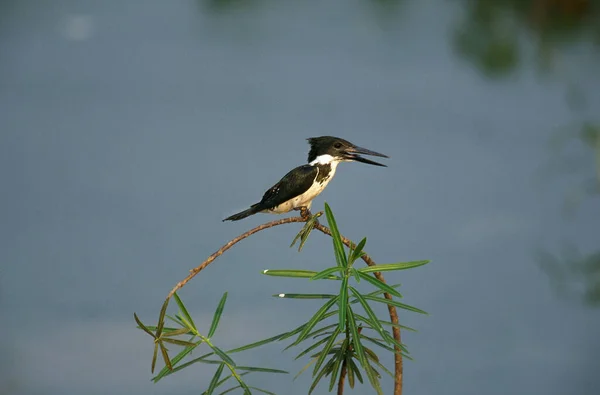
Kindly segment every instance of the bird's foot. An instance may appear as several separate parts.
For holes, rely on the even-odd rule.
[[[316,225],[320,224],[318,217],[320,217],[323,213],[324,212],[319,212],[313,215],[308,207],[302,206],[303,207],[294,208],[294,210],[299,211],[300,211],[300,215],[306,222],[313,221]]]
[[[300,215],[303,219],[307,220],[311,217],[311,213],[308,207],[302,206],[294,209],[300,211]]]

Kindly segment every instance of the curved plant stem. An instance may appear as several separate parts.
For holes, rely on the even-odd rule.
[[[191,270],[189,275],[184,279],[177,283],[173,289],[168,294],[166,299],[168,300],[180,289],[184,286],[201,271],[204,269],[218,257],[226,251],[242,240],[262,230],[284,224],[302,222],[306,222],[306,218],[300,217],[291,217],[269,222],[258,226],[238,236],[227,243],[211,255],[203,262],[198,266]]]
[[[258,226],[238,236],[227,243],[211,255],[197,267],[193,268],[188,276],[176,284],[166,297],[167,301],[180,289],[184,286],[201,271],[226,251],[242,240],[260,231],[284,224],[306,222],[310,219],[310,212],[307,210],[303,210],[300,217],[290,217],[269,222]],[[395,366],[394,395],[402,395],[403,375],[403,363],[401,350],[395,345]],[[393,338],[401,345],[401,334],[398,326],[399,322],[397,312],[395,306],[388,305],[388,309],[391,321],[394,325],[392,330]],[[316,221],[314,228],[329,236],[332,236],[330,229]],[[366,253],[362,256],[362,260],[370,267],[376,264]],[[356,246],[353,242],[341,235],[340,234],[343,244],[350,248],[355,248]],[[385,283],[383,275],[379,272],[373,273],[377,279]],[[387,293],[383,293],[386,299],[391,300],[392,296]]]

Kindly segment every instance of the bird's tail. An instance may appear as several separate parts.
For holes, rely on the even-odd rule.
[[[261,211],[262,211],[262,209],[259,204],[255,204],[250,207],[250,208],[243,211],[230,216],[224,219],[223,222],[226,221],[235,221],[240,220],[247,217],[255,214]]]

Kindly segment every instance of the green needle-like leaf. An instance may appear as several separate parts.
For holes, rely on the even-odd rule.
[[[328,333],[327,331],[332,328],[334,328],[338,326],[337,322],[336,324],[331,324],[313,331],[307,335],[307,338],[313,338],[313,339],[321,335],[323,335],[323,332]]]
[[[353,312],[350,307],[348,310],[348,321],[353,342],[354,350],[358,357],[359,361],[361,365],[365,371],[373,388],[377,391],[378,395],[383,395],[379,382],[377,378],[373,373],[369,366],[369,364],[361,342],[360,337]]]
[[[357,328],[356,323],[353,311],[350,307],[348,310],[349,319],[348,317],[348,324],[350,331],[352,335],[352,339],[354,350],[358,357],[361,365],[365,359],[365,357],[360,340],[360,335],[358,331],[358,326]]]
[[[328,329],[330,329],[334,327],[337,327],[337,322],[336,324],[332,324],[315,330],[306,335],[306,339],[310,338],[314,339],[320,334],[322,335],[324,331],[326,333]],[[285,347],[283,351],[285,351],[297,345],[293,343]],[[335,314],[332,314],[333,312],[330,312],[325,315],[321,321]],[[335,311],[336,315],[338,311]]]
[[[324,331],[324,332],[314,336],[311,337],[314,339],[318,338],[316,337],[327,336],[333,333],[333,331]],[[334,324],[334,327],[338,327],[338,323]]]
[[[383,336],[384,330],[379,321],[376,315],[369,305],[365,298],[353,287],[350,287],[350,289],[353,294],[358,300],[361,305],[371,320],[371,322],[375,325],[374,329],[376,330]]]
[[[417,332],[415,329],[405,326],[398,324],[394,324],[388,321],[378,320],[380,324],[395,327],[415,332]],[[361,321],[367,324],[371,329],[376,330],[374,325],[371,321],[371,320],[357,313],[355,313],[355,315],[356,319]]]
[[[207,344],[224,362],[233,367],[235,367],[236,366],[234,361],[224,352],[219,348],[218,347],[211,344],[212,343],[207,342]]]
[[[369,361],[368,362],[368,367],[371,372],[379,379],[381,378],[381,374],[375,369],[373,367]]]
[[[232,387],[220,393],[219,395],[224,395],[229,393],[239,388],[243,388],[239,385]]]
[[[373,296],[368,295],[364,295],[365,300],[366,299],[371,300],[388,305],[392,305],[403,309],[415,312],[422,314],[428,315],[428,313],[422,310],[415,307],[411,306],[398,302],[394,300],[389,300],[384,298]]]
[[[271,276],[287,277],[294,278],[311,278],[318,273],[314,271],[304,270],[273,270],[269,269],[263,271],[263,274]],[[339,277],[331,275],[325,278],[332,280],[339,280]]]
[[[336,347],[329,351],[328,355],[332,355],[336,353],[338,349],[338,347]],[[321,351],[319,351],[309,357],[313,358],[317,358],[321,356]]]
[[[244,394],[251,394],[250,388],[247,385],[242,379],[240,375],[241,374],[238,374],[234,368],[233,370],[231,366],[228,366],[229,370],[230,368],[231,373],[239,384],[240,384],[241,388],[244,389]]]
[[[242,370],[252,372],[265,372],[270,373],[285,374],[289,374],[289,372],[282,370],[269,368],[257,367],[240,366],[236,366],[237,371],[238,370]]]
[[[200,359],[202,359],[214,354],[215,353],[211,353],[202,356],[196,359],[197,360],[190,361],[185,364],[176,366],[171,370],[166,366],[154,377],[152,379],[155,383],[164,377],[184,368],[196,362]],[[181,351],[181,352],[171,359],[171,363],[174,367],[179,362],[200,344],[202,342],[198,342],[192,347],[188,347]]]
[[[328,340],[327,342],[321,351],[320,354],[319,358],[316,363],[314,368],[313,375],[316,374],[319,369],[332,348],[337,338],[341,331],[339,326],[329,338],[325,338]]]
[[[348,278],[344,277],[341,284],[340,289],[338,303],[339,306],[338,310],[339,314],[338,329],[343,330],[345,329],[346,321],[346,317],[348,305]]]
[[[343,243],[334,217],[329,205],[325,202],[325,211],[328,223],[331,230],[334,249],[335,254],[338,265],[343,267],[347,267],[348,263],[347,258],[345,254]]]
[[[165,365],[171,370],[172,370],[172,365],[170,359],[169,359],[167,350],[162,341],[160,341],[158,342],[160,349]]]
[[[308,226],[305,232],[301,235],[301,239],[298,248],[298,252],[300,252],[308,239],[308,237],[314,226],[314,224],[308,224]]]
[[[350,257],[350,262],[353,263],[363,255],[364,255],[363,249],[365,245],[367,240],[365,236],[358,244],[354,250],[352,250]]]
[[[330,294],[288,294],[280,293],[282,294],[272,295],[274,297],[284,298],[297,299],[330,299],[334,297],[336,297],[336,295]]]
[[[219,360],[210,360],[205,359],[216,354],[212,352],[203,355],[178,366],[174,366],[172,370],[168,370],[168,368],[163,368],[159,374],[152,379],[155,383],[156,382],[163,377],[170,375],[186,368],[196,363],[215,364],[223,363]],[[171,361],[173,366],[175,365],[174,358]],[[166,373],[162,373],[165,371],[166,369]]]
[[[153,338],[156,339],[156,335],[147,327],[143,324],[135,312],[134,314],[134,318],[139,328],[146,332],[148,334]]]
[[[243,346],[234,349],[228,350],[229,354],[233,353],[247,350],[261,346],[275,341],[279,341],[287,339],[301,332],[305,328],[307,324],[303,324],[290,331],[262,340]],[[337,314],[337,311],[327,313],[323,316],[321,320],[324,320],[332,316]],[[318,331],[315,331],[307,335],[310,336]]]
[[[321,345],[325,343],[330,339],[328,338],[324,338],[322,339],[310,346],[295,357],[295,361],[296,360],[309,353]]]
[[[399,324],[395,324],[389,321],[386,321],[380,320],[380,323],[384,325],[395,327],[413,332],[419,332],[415,329],[404,325]]]
[[[362,375],[358,367],[354,361],[353,358],[347,358],[347,368],[352,370],[356,375],[356,377],[361,384],[363,384],[363,380]]]
[[[254,387],[249,387],[249,388],[263,393],[269,395],[278,395],[274,393],[260,388]]]
[[[339,326],[337,325],[339,324],[335,323],[318,329],[313,331],[306,336],[306,339],[311,338],[311,339],[315,339],[319,336],[323,336],[333,332],[331,332],[327,330]],[[295,344],[293,343],[285,347],[283,351],[285,351],[295,346]],[[329,317],[326,316],[331,316],[337,314],[337,311],[335,311],[335,314],[330,314],[334,312],[330,312],[328,313],[322,318],[324,319]]]
[[[291,248],[295,244],[298,239],[300,239],[300,243],[298,249],[299,253],[301,251],[315,225],[318,221],[318,218],[323,214],[320,212],[315,214],[308,220],[304,226],[296,236],[290,246]]]
[[[211,338],[214,334],[218,326],[220,318],[222,314],[226,301],[228,293],[226,292],[225,292],[222,297],[219,303],[215,312],[211,326],[208,334],[208,338]]]
[[[394,339],[392,335],[391,335],[386,331],[384,331],[384,336],[383,338],[389,343],[397,347],[405,353],[410,355],[410,353],[405,345],[400,343]],[[393,352],[397,352],[394,349]]]
[[[181,328],[168,327],[164,327],[163,325],[163,336],[168,336],[173,331],[179,330]],[[146,328],[150,330],[151,332],[153,331],[155,332],[156,331],[158,327],[153,325],[146,325]],[[139,326],[138,329],[141,329]]]
[[[193,320],[182,301],[177,294],[176,292],[174,295],[173,295],[180,310],[183,315],[183,318],[190,324],[191,328],[192,329],[197,332],[197,329]]]
[[[181,328],[177,329],[171,328],[167,328],[163,327],[163,332],[162,336],[163,338],[177,336],[187,334],[191,334],[188,328]]]
[[[429,260],[419,260],[421,261],[416,261],[400,263],[384,264],[380,264],[366,267],[358,269],[360,271],[364,273],[378,272],[389,271],[403,270],[412,268],[424,265],[430,262]]]
[[[234,376],[231,374],[229,374],[218,382],[216,387],[218,388],[219,387]],[[241,373],[240,376],[244,376],[245,375],[250,374],[250,372],[243,372],[245,373]],[[205,391],[201,394],[203,395],[207,395],[207,392]],[[239,385],[234,388],[240,388],[240,386]]]
[[[294,376],[293,381],[300,376],[303,372],[307,370],[310,366],[311,365],[317,361],[317,359],[316,357],[312,359]]]
[[[225,365],[224,363],[221,363],[217,369],[211,381],[208,389],[207,390],[207,395],[212,395],[215,389],[216,388]]]
[[[335,362],[335,357],[334,355],[327,363],[319,373],[315,376],[315,380],[313,382],[309,390],[309,395],[313,392],[316,387],[321,379],[331,370]]]
[[[298,233],[294,238],[291,244],[290,243],[290,248],[293,247],[298,240],[299,239],[303,236],[303,235],[307,230],[308,224],[307,222],[304,226]],[[300,251],[300,248],[299,249]]]
[[[328,331],[328,330],[336,327],[337,323],[333,324],[330,324],[314,330],[307,335],[307,339],[309,337],[316,338],[316,337],[324,332]],[[332,316],[337,314],[337,310],[329,311],[326,315],[327,317],[324,316],[323,319],[328,318]],[[336,314],[331,314],[331,313],[335,313]]]
[[[286,333],[282,334],[280,334],[269,338],[258,341],[244,346],[239,347],[234,349],[228,350],[228,353],[234,353],[243,351],[258,347],[275,341],[281,340],[282,338]]]
[[[192,324],[187,319],[182,316],[178,314],[176,314],[175,317],[181,324],[183,327],[188,328],[188,330],[195,334],[194,332],[195,330]]]
[[[156,338],[160,338],[162,333],[162,329],[164,325],[164,319],[167,309],[169,303],[169,299],[167,299],[163,304],[160,311],[159,316],[156,333]]]
[[[361,321],[369,326],[365,327],[368,329],[373,329],[371,330],[377,331],[376,326],[377,328],[377,324],[373,323],[371,319],[363,316],[357,313],[354,313],[355,318],[357,321],[357,322]]]
[[[360,272],[358,271],[353,267],[350,268],[351,273],[354,277],[356,282],[359,283],[360,283],[361,276],[360,278]]]
[[[196,361],[198,362],[206,364],[210,364],[215,365],[223,364],[224,363],[222,360],[218,360],[204,359],[203,357],[203,359]],[[211,353],[211,355],[214,355],[214,353]]]
[[[193,324],[191,323],[185,318],[179,315],[176,315],[176,319],[177,318],[182,322],[183,326],[193,333],[195,337],[195,334],[196,336],[195,329],[193,328]]]
[[[178,315],[175,315],[175,317],[171,316],[172,315],[165,314],[165,317],[169,318],[172,321],[183,327],[186,327],[185,323],[182,321]]]
[[[376,296],[381,294],[384,292],[381,290],[375,290],[377,291],[373,291],[365,295]],[[400,287],[402,285],[400,284],[395,284],[390,286],[395,289],[396,289]]]
[[[168,338],[163,336],[162,339],[163,342],[173,344],[180,346],[186,347],[190,347],[195,346],[195,343],[177,339]]]
[[[348,339],[344,339],[344,340],[341,346],[337,351],[335,355],[335,362],[332,368],[332,373],[330,379],[329,393],[331,392],[336,383],[338,374],[340,371],[340,367],[342,363],[345,359],[347,350]]]
[[[350,366],[348,362],[348,361],[352,359],[351,355],[347,355],[346,358],[346,365],[347,377],[350,388],[354,389],[355,383],[355,379],[354,375],[355,371]]]
[[[394,378],[394,376],[384,365],[380,363],[379,359],[375,353],[371,350],[366,347],[365,346],[365,351],[367,358],[377,365],[379,367],[391,377]]]
[[[312,280],[310,281],[317,280],[327,278],[335,273],[341,272],[344,269],[336,265],[336,267],[332,267],[322,270],[324,271],[319,272],[309,279]]]
[[[234,377],[230,374],[224,378],[217,382],[216,387],[217,388],[219,387],[229,379],[232,377]],[[206,390],[200,395],[208,395],[208,391]]]
[[[154,344],[153,356],[151,366],[151,372],[152,374],[154,373],[157,357],[159,344],[156,341]]]
[[[375,296],[384,294],[384,291],[379,289],[368,293],[362,296],[370,295],[368,296]],[[358,302],[358,300],[354,298],[355,299],[351,299],[350,303],[353,304],[359,303]],[[396,284],[391,286],[393,288],[398,288],[402,285],[400,284]]]
[[[293,344],[298,344],[306,338],[308,334],[312,329],[319,321],[323,319],[323,317],[328,310],[338,301],[338,295],[324,304],[307,323],[300,334],[299,334],[297,339]]]
[[[315,224],[315,222],[319,215],[314,215],[311,219],[307,221],[305,225],[295,237],[290,246],[290,248],[294,246],[296,242],[300,239],[300,243],[298,249],[299,253],[308,239],[308,237],[313,229]]]
[[[395,352],[394,348],[391,347],[377,339],[367,336],[361,333],[361,338],[370,342],[384,349],[393,353],[395,353]]]
[[[358,270],[355,272],[363,279],[382,290],[382,291],[402,299],[402,295],[394,288],[372,276],[366,273],[361,272]]]

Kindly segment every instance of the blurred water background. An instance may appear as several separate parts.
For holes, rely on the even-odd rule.
[[[164,1],[154,0],[4,1],[0,2],[0,244],[0,394],[199,394],[213,374],[206,366],[196,366],[155,385],[150,382],[151,340],[135,328],[132,311],[151,323],[166,293],[193,267],[230,238],[272,217],[261,215],[236,223],[221,223],[221,219],[252,204],[287,171],[305,161],[307,136],[334,135],[391,156],[388,169],[342,163],[334,181],[312,206],[318,210],[326,200],[336,213],[342,232],[354,240],[368,236],[367,250],[378,263],[431,258],[432,264],[387,278],[401,283],[406,302],[430,312],[429,318],[403,312],[399,320],[420,330],[403,337],[416,360],[405,364],[405,394],[598,394],[599,379],[600,287],[600,3],[589,0],[408,1],[404,0],[303,1],[235,0]],[[263,268],[322,268],[332,256],[330,239],[314,234],[301,254],[287,247],[298,229],[292,225],[260,233],[223,256],[181,292],[198,322],[208,323],[222,292],[229,291],[229,300],[216,342],[226,349],[279,333],[308,318],[316,304],[272,299],[271,293],[307,291],[305,283],[262,277]],[[305,364],[277,345],[239,356],[243,362],[297,371]],[[252,382],[284,395],[304,394],[311,380],[307,373],[292,383],[291,376],[256,376]],[[391,380],[385,381],[385,393],[391,392]],[[370,393],[366,386],[351,393]]]

